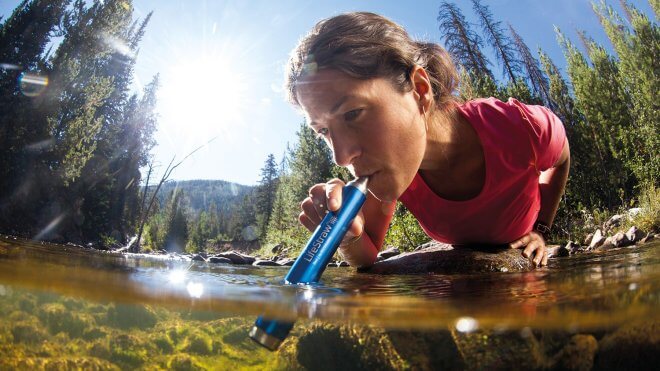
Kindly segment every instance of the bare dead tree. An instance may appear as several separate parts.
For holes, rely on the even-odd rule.
[[[139,230],[136,242],[131,248],[131,252],[140,252],[140,240],[150,211],[154,204],[161,186],[168,180],[174,170],[195,153],[202,148],[210,143],[218,137],[214,137],[206,143],[198,147],[188,154],[181,160],[175,164],[176,154],[172,159],[166,168],[149,201],[147,208],[141,213]],[[149,171],[143,195],[143,204],[146,197],[146,193],[148,190],[149,177],[153,168],[153,161],[149,166]]]

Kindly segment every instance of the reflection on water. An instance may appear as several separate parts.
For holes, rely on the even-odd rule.
[[[516,340],[510,344],[519,353],[543,350],[543,356],[536,355],[534,367],[558,367],[560,355],[571,350],[570,343],[588,353],[592,343],[599,341],[597,349],[607,349],[608,334],[643,319],[644,328],[656,329],[659,317],[660,277],[658,243],[633,248],[552,260],[547,268],[525,273],[500,273],[461,275],[428,274],[403,276],[359,274],[350,268],[328,268],[321,285],[292,287],[280,284],[289,267],[259,267],[210,264],[152,256],[103,253],[64,246],[0,239],[0,357],[0,367],[43,367],[63,354],[79,360],[63,368],[85,367],[87,361],[100,367],[174,367],[179,364],[213,368],[222,363],[270,368],[311,367],[320,359],[307,360],[300,351],[316,341],[326,343],[338,336],[337,350],[355,340],[358,347],[370,347],[369,343],[353,337],[381,338],[379,357],[369,361],[361,354],[353,367],[384,361],[393,368],[420,366],[420,354],[406,360],[405,336],[412,331],[426,346],[449,340],[456,349],[447,359],[459,359],[450,367],[490,367],[495,359],[513,361],[500,354],[492,359],[480,355],[499,352],[513,333]],[[258,314],[298,322],[277,357],[249,342],[247,332]],[[650,349],[658,350],[657,338]],[[34,363],[15,363],[28,358]],[[576,338],[577,334],[589,334],[587,338]],[[532,340],[540,345],[528,347]],[[403,359],[401,365],[392,360]]]

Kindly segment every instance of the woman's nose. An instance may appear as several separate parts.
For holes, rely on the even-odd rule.
[[[351,165],[360,154],[360,149],[359,142],[355,136],[345,130],[340,129],[333,132],[331,136],[331,147],[335,163],[340,166],[345,167]]]

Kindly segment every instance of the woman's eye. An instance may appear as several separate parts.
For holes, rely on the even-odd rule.
[[[318,138],[322,138],[326,136],[328,132],[328,129],[326,128],[320,128],[316,133],[316,135]]]
[[[352,110],[345,113],[344,116],[345,121],[352,121],[356,119],[361,113],[364,110],[362,109],[354,109],[356,110]]]

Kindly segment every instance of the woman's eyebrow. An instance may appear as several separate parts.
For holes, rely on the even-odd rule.
[[[343,96],[332,106],[332,107],[329,112],[331,115],[336,113],[343,104],[350,99],[355,98],[356,96],[352,94],[348,94]],[[313,121],[312,121],[308,124],[311,126],[316,126],[319,124]]]

